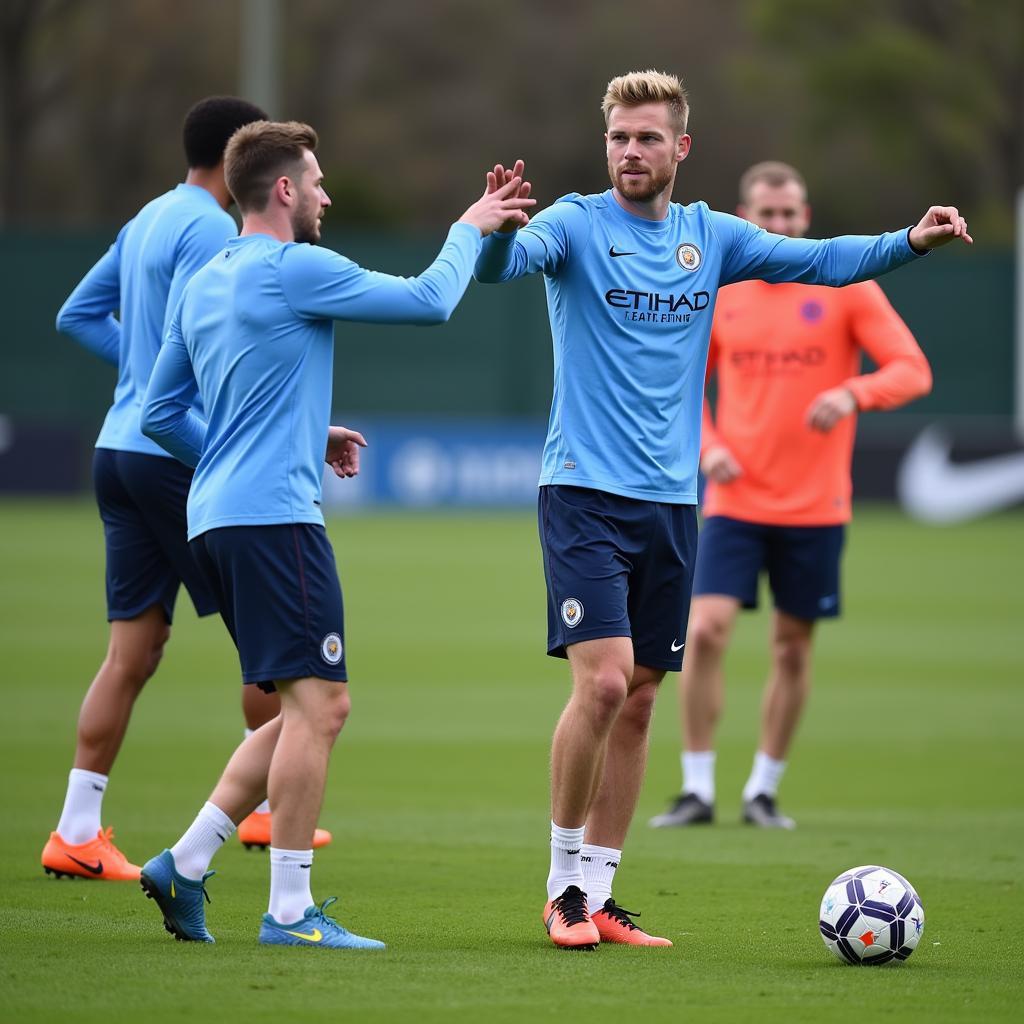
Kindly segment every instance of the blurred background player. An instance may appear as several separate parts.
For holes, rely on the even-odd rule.
[[[749,281],[722,289],[714,315],[707,374],[717,373],[717,404],[714,418],[705,400],[700,464],[707,481],[685,658],[680,681],[683,741],[683,790],[667,812],[650,820],[654,828],[709,823],[715,815],[714,731],[723,706],[723,660],[739,609],[756,607],[760,574],[766,572],[775,603],[771,640],[771,669],[763,696],[760,738],[751,773],[743,791],[743,821],[763,827],[792,828],[795,822],[778,812],[776,797],[788,753],[810,686],[814,622],[840,613],[840,563],[845,527],[851,516],[851,466],[857,410],[892,409],[930,392],[931,372],[924,354],[875,281],[866,281],[840,289]],[[805,181],[795,168],[774,161],[752,166],[741,178],[739,215],[759,227],[792,238],[803,238],[810,225]],[[873,373],[860,373],[862,352],[879,367]]]
[[[518,197],[520,178],[480,198],[451,228],[437,259],[419,277],[406,279],[369,271],[319,245],[321,220],[330,203],[316,157],[317,135],[304,124],[261,122],[238,130],[226,150],[226,180],[243,216],[242,232],[188,284],[152,373],[142,412],[142,429],[185,464],[197,467],[187,509],[189,542],[239,651],[244,683],[280,693],[282,713],[246,738],[234,753],[208,801],[178,842],[143,865],[140,881],[164,914],[165,927],[181,940],[210,942],[203,905],[208,863],[236,826],[269,793],[272,821],[270,900],[259,933],[260,944],[382,949],[384,943],[352,934],[324,912],[333,899],[315,906],[311,892],[312,842],[333,744],[349,713],[342,598],[335,560],[321,510],[324,453],[339,475],[355,475],[362,435],[329,425],[333,380],[334,320],[431,325],[448,319],[470,281],[483,236],[509,220],[519,223],[532,200]],[[197,394],[211,414],[208,425],[191,410]]]
[[[107,614],[111,630],[107,654],[80,707],[75,755],[61,816],[42,853],[42,864],[48,873],[112,880],[137,880],[139,871],[112,842],[112,829],[101,829],[102,800],[137,697],[159,664],[170,630],[177,593],[183,582],[200,617],[217,612],[217,603],[193,561],[186,540],[185,506],[192,474],[141,432],[139,422],[142,397],[168,324],[186,283],[238,230],[227,210],[232,201],[223,174],[223,153],[228,140],[239,127],[267,116],[261,108],[236,97],[216,96],[199,101],[186,113],[182,139],[188,169],[184,182],[147,204],[122,228],[112,246],[79,283],[57,314],[57,328],[119,369],[114,398],[96,443],[93,466],[95,492],[105,534]],[[276,700],[246,701],[246,724],[256,728],[279,711]]]
[[[573,692],[556,728],[552,746],[551,856],[543,921],[555,945],[586,949],[600,942],[668,946],[669,940],[644,933],[612,898],[612,883],[643,780],[652,707],[661,678],[681,665],[696,550],[696,511],[701,405],[714,299],[720,286],[747,279],[844,285],[888,271],[956,238],[970,243],[965,221],[953,207],[931,207],[916,226],[877,236],[812,241],[767,233],[748,221],[709,210],[704,202],[683,206],[670,202],[677,169],[689,150],[687,95],[676,77],[653,71],[624,75],[610,82],[603,102],[610,190],[594,195],[569,194],[517,232],[514,222],[485,241],[475,274],[489,283],[543,271],[554,347],[554,393],[540,481],[539,522],[548,595],[549,655],[569,658]],[[487,178],[492,189],[522,173],[518,165],[511,172],[499,165]]]

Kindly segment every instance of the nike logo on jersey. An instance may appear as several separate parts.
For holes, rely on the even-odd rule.
[[[677,652],[684,647],[685,642],[679,643],[673,641],[671,645],[671,652]]]
[[[286,933],[300,939],[316,943],[321,941],[323,936],[320,930],[317,928],[309,933],[303,933],[295,931],[286,931]]]
[[[957,522],[984,515],[1024,501],[1024,452],[989,457],[965,463],[954,463],[950,460],[951,440],[938,428],[933,426],[925,430],[915,441],[905,455],[899,470],[897,489],[902,504],[914,517],[931,522]]]
[[[616,251],[613,244],[609,249],[609,256],[613,258],[632,255],[636,255],[636,251]]]
[[[100,875],[103,871],[103,866],[102,861],[98,861],[96,865],[94,866],[79,859],[67,853],[68,858],[80,866],[87,871],[95,875]]]

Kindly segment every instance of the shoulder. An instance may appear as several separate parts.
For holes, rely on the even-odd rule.
[[[542,219],[547,222],[589,222],[593,215],[603,207],[603,195],[583,195],[573,192],[562,196],[533,219]]]

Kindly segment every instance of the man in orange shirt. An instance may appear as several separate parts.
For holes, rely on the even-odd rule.
[[[653,827],[684,826],[714,821],[714,729],[724,703],[722,661],[739,609],[756,607],[759,575],[766,570],[775,602],[771,670],[763,698],[760,742],[743,794],[743,821],[763,827],[792,828],[795,822],[777,810],[776,797],[791,742],[809,691],[814,622],[839,615],[839,567],[845,524],[851,518],[851,464],[857,411],[895,408],[930,391],[932,375],[923,353],[874,280],[837,289],[797,284],[770,284],[754,280],[723,288],[718,298],[708,359],[708,375],[717,371],[718,392],[715,418],[705,400],[700,466],[707,483],[681,683],[683,788],[667,812],[650,820]],[[769,231],[793,237],[804,237],[811,222],[805,184],[799,172],[784,163],[764,162],[749,169],[741,179],[739,215]],[[876,363],[877,371],[860,374],[862,351]]]

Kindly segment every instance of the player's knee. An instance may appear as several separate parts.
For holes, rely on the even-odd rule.
[[[728,642],[729,626],[726,619],[709,613],[701,613],[694,616],[687,629],[687,645],[690,650],[700,654],[711,654],[720,655],[724,652]]]
[[[625,676],[616,668],[605,668],[597,670],[591,674],[584,689],[585,699],[594,718],[600,721],[610,721],[620,712],[627,698],[627,682]]]
[[[338,736],[347,720],[351,710],[351,701],[347,686],[343,685],[335,685],[327,703],[326,713],[323,718],[323,727],[331,742]]]
[[[653,714],[658,689],[656,683],[646,683],[635,688],[631,691],[622,711],[620,718],[626,724],[633,727],[639,732],[646,734]]]
[[[776,637],[774,648],[774,655],[780,677],[784,679],[801,680],[806,676],[808,670],[810,657],[810,644],[805,638],[792,636]]]

